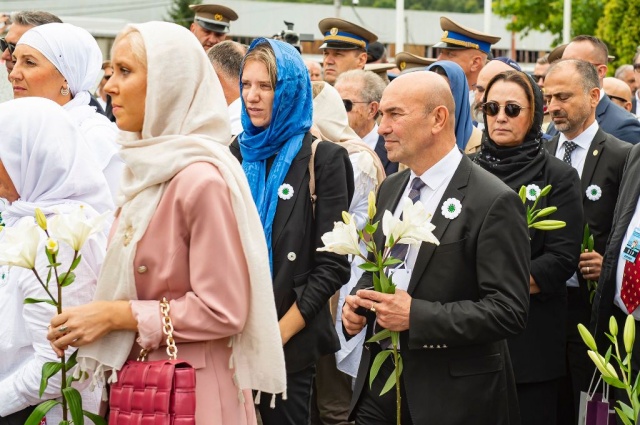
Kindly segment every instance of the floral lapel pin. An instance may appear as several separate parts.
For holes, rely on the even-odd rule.
[[[283,183],[278,189],[278,197],[284,200],[288,200],[292,198],[294,193],[294,190],[292,186],[286,183]]]
[[[586,190],[586,195],[589,200],[593,201],[597,201],[601,198],[602,192],[601,188],[597,185],[590,185]]]
[[[444,217],[451,220],[455,219],[461,213],[462,206],[459,200],[455,198],[448,198],[443,204],[441,208],[441,212]]]
[[[526,186],[526,198],[531,201],[536,201],[536,200],[540,195],[541,191],[540,187],[534,184],[530,184]]]

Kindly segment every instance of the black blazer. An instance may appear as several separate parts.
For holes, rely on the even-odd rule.
[[[565,366],[567,297],[566,282],[574,273],[578,264],[583,231],[582,204],[579,175],[571,166],[545,152],[546,159],[542,174],[539,179],[531,182],[542,188],[550,184],[552,188],[551,192],[539,201],[536,208],[555,206],[559,210],[545,219],[563,220],[567,223],[565,228],[549,231],[530,229],[531,243],[531,274],[540,288],[540,293],[530,295],[530,307],[526,330],[521,334],[508,340],[515,375],[517,383],[528,383],[548,381],[565,375]],[[527,205],[533,205],[532,201],[527,201]]]
[[[511,364],[505,339],[524,331],[529,303],[529,274],[530,244],[523,205],[516,193],[493,176],[463,157],[440,202],[450,198],[457,198],[462,204],[461,215],[451,220],[444,217],[439,205],[432,220],[440,245],[423,244],[420,249],[407,292],[413,297],[410,313],[410,329],[401,333],[400,340],[404,368],[403,377],[410,414],[414,424],[467,424],[470,417],[475,425],[519,424],[519,412]],[[377,220],[387,210],[394,211],[409,180],[410,171],[406,170],[388,177],[379,188]],[[352,399],[352,413],[364,385],[368,385],[368,371],[378,349],[378,344],[365,344]],[[354,291],[371,285],[372,275],[365,272]],[[369,312],[367,332],[370,337],[374,316]],[[382,243],[382,232],[380,227],[376,238]]]
[[[398,171],[398,163],[392,162],[388,159],[387,151],[384,145],[385,142],[383,136],[379,136],[379,138],[375,148],[375,152],[379,157],[382,163],[385,170],[385,175],[388,176]]]
[[[296,301],[305,322],[305,328],[290,339],[284,348],[287,371],[291,373],[299,371],[315,363],[320,356],[336,352],[340,346],[330,314],[328,300],[350,278],[350,267],[347,257],[325,252],[317,252],[316,249],[324,245],[320,239],[323,234],[332,230],[334,222],[341,221],[342,211],[348,211],[354,189],[352,167],[346,150],[334,143],[322,142],[318,144],[314,161],[316,196],[315,219],[313,217],[310,196],[308,167],[311,154],[312,135],[307,133],[300,151],[293,161],[284,181],[294,188],[293,198],[286,200],[279,199],[273,223],[272,243],[273,261],[273,283],[276,306],[279,320]],[[236,139],[231,145],[230,150],[238,160],[243,161]]]
[[[581,178],[581,193],[584,216],[584,224],[588,222],[590,230],[594,237],[594,250],[602,255],[605,251],[605,247],[611,231],[613,220],[614,209],[618,195],[625,161],[633,145],[616,138],[599,128],[588,150]],[[590,201],[586,195],[586,189],[592,185],[598,185],[602,190],[602,197],[596,201]],[[590,305],[589,295],[587,285],[580,271],[576,269],[580,285],[580,291],[583,296],[586,305]],[[559,135],[555,135],[553,139],[546,144],[546,148],[553,155],[557,154]],[[586,324],[589,320],[589,315],[584,318]]]
[[[621,107],[613,103],[606,94],[598,104],[596,110],[596,120],[603,131],[623,141],[629,142],[633,144],[640,142],[640,123],[636,117]],[[554,136],[558,134],[558,131],[552,121],[547,130],[547,134]]]
[[[625,243],[624,237],[635,211],[640,193],[640,146],[634,146],[628,155],[623,174],[618,198],[614,212],[613,220],[614,224],[605,250],[602,269],[592,309],[591,328],[595,333],[596,341],[602,352],[610,343],[603,333],[609,332],[609,319],[614,309],[620,309],[613,304],[616,291],[616,276],[619,254],[623,243]],[[619,323],[619,328],[623,330],[623,324]]]

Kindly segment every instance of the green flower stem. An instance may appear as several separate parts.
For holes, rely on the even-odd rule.
[[[42,280],[34,266],[31,270],[34,274],[37,279],[45,291],[46,291],[50,298],[56,305],[57,307],[58,303],[57,300],[56,300],[48,289],[48,288]]]
[[[400,379],[399,355],[396,343],[392,344],[393,352],[393,356],[395,368],[394,368],[396,384],[396,401],[397,413],[396,415],[397,419],[397,425],[401,425],[401,402]]]
[[[57,267],[54,266],[53,268],[57,284],[58,296],[57,311],[58,315],[62,313],[62,283],[65,282],[60,282]],[[60,359],[61,365],[61,393],[66,387],[66,355],[64,351]],[[62,396],[62,407],[63,421],[68,421],[68,409],[66,397]],[[57,262],[57,255],[53,253],[51,257],[55,265]],[[74,261],[77,255],[77,250],[74,254]]]

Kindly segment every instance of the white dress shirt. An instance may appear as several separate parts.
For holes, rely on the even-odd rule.
[[[617,264],[616,277],[616,291],[614,300],[614,304],[618,306],[623,312],[628,313],[627,309],[621,298],[621,290],[625,264],[626,261],[623,256],[623,252],[629,239],[632,235],[635,228],[640,226],[640,198],[628,227],[622,242]],[[636,320],[640,320],[640,308],[637,308],[632,314]]]
[[[592,141],[599,128],[599,125],[595,119],[592,124],[572,141],[579,146],[571,153],[571,165],[578,173],[581,178],[584,167],[584,163]],[[555,156],[561,160],[564,158],[565,148],[564,142],[568,140],[563,133],[560,133],[558,144],[558,148]],[[568,287],[579,287],[579,283],[577,273],[574,273],[570,279],[566,283]]]
[[[433,217],[437,209],[441,207],[443,199],[441,199],[446,189],[459,165],[463,155],[455,145],[451,151],[438,162],[418,177],[426,184],[420,191],[420,201],[424,206],[426,213]],[[409,246],[404,265],[400,265],[399,268],[404,267],[408,271],[407,278],[410,279],[411,273],[415,265],[420,246]],[[394,217],[400,217],[402,210],[403,198],[408,198],[412,181],[417,175],[411,170],[410,178],[399,203],[394,212]],[[408,286],[408,279],[406,282],[394,281],[400,288],[406,290]]]
[[[363,142],[368,145],[370,149],[375,150],[375,148],[377,144],[379,139],[378,128],[379,127],[377,123],[376,123],[371,131],[366,135],[362,138]]]
[[[231,135],[238,135],[244,131],[242,126],[241,119],[242,101],[240,97],[228,105],[228,109],[231,129]]]
[[[636,99],[636,107],[635,111],[631,111],[637,116],[640,116],[640,101],[639,94],[640,96],[640,91],[636,91],[635,95],[634,95]]]

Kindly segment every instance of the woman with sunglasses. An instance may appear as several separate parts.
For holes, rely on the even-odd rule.
[[[92,98],[90,91],[94,88],[101,69],[102,54],[97,43],[91,34],[83,29],[67,23],[51,23],[29,29],[20,38],[13,52],[15,64],[8,78],[12,84],[15,98],[32,97],[43,97],[52,100],[60,105],[69,113],[80,130],[108,183],[113,199],[117,193],[124,164],[118,155],[118,147],[115,141],[118,131],[116,126],[89,104]]]
[[[299,53],[290,45],[280,41],[258,38],[251,45],[243,61],[240,82],[243,107],[241,117],[244,130],[231,147],[235,156],[241,161],[261,218],[269,252],[274,294],[287,367],[287,398],[275,400],[275,408],[271,408],[273,396],[261,396],[259,408],[264,425],[296,425],[309,423],[311,392],[316,361],[322,356],[336,352],[341,347],[331,319],[328,300],[349,278],[349,264],[346,256],[317,251],[323,244],[321,235],[332,230],[334,222],[341,221],[342,211],[348,211],[354,188],[353,173],[347,151],[335,143],[319,142],[312,153],[313,137],[309,131],[312,124],[312,91],[309,74]],[[315,205],[311,196],[310,179],[315,183]],[[313,157],[313,175],[309,170]]]
[[[516,192],[523,186],[527,187],[526,205],[531,206],[542,188],[551,184],[552,191],[538,201],[536,208],[557,207],[557,211],[544,219],[564,220],[567,227],[550,231],[531,229],[530,309],[526,331],[508,342],[519,396],[521,423],[525,425],[556,425],[556,410],[559,378],[565,374],[566,318],[567,304],[567,282],[577,269],[582,235],[582,203],[579,177],[574,168],[545,151],[542,143],[543,97],[540,89],[531,78],[522,72],[508,71],[497,75],[487,85],[484,106],[485,133],[480,151],[474,159],[476,163],[499,178]]]

